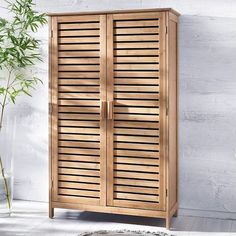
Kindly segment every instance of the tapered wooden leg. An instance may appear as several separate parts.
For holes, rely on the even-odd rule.
[[[49,207],[49,218],[51,218],[51,220],[54,216],[54,207],[53,209],[50,205]]]
[[[166,217],[166,229],[169,230],[170,230],[171,222],[171,217]]]

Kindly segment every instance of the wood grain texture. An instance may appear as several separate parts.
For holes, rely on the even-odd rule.
[[[149,9],[136,9],[122,10],[104,11],[94,11],[76,12],[72,12],[54,13],[49,13],[46,15],[51,16],[60,16],[60,18],[61,22],[64,18],[65,23],[66,21],[70,21],[73,19],[75,22],[76,18],[73,18],[74,14],[76,16],[84,16],[88,15],[89,17],[93,15],[104,14],[110,14],[129,13],[144,13],[163,12],[171,12],[177,16],[180,16],[180,13],[172,8],[151,8]],[[68,20],[67,18],[69,17],[67,16],[72,17]],[[95,18],[88,18],[91,19],[97,19]],[[77,21],[81,21],[79,18]]]
[[[169,27],[168,42],[168,51],[169,49],[168,58],[168,65],[169,75],[168,82],[169,110],[168,121],[169,125],[168,129],[169,143],[168,149],[169,154],[168,171],[168,187],[169,191],[168,200],[169,209],[171,209],[177,204],[178,200],[178,193],[177,189],[178,181],[177,182],[178,177],[177,170],[178,166],[177,161],[178,156],[177,141],[177,83],[177,24],[176,19],[171,19],[174,17],[169,16],[168,27]]]
[[[114,99],[114,83],[113,62],[114,58],[113,51],[113,15],[108,13],[107,18],[107,99],[108,105],[113,104],[111,103]],[[109,206],[113,206],[114,182],[114,175],[113,158],[114,154],[113,137],[113,131],[114,123],[113,119],[108,119],[107,122],[107,205]]]
[[[57,21],[57,17],[53,17],[51,20],[51,31],[54,33],[51,33],[50,47],[51,57],[50,55],[51,67],[50,79],[51,95],[51,102],[49,105],[50,109],[51,123],[51,138],[52,142],[50,143],[51,155],[51,160],[52,170],[51,174],[52,180],[51,178],[52,194],[52,200],[57,202],[58,190],[57,172],[58,164],[57,160],[58,156],[58,150],[57,152],[58,146],[58,85],[57,81],[58,77],[58,49],[57,38],[58,36],[57,31],[58,33],[57,25],[58,25]]]
[[[159,194],[155,190],[151,196],[150,189],[143,193],[141,188],[136,188],[136,193],[130,193],[127,187],[138,186],[153,187],[158,188],[163,186],[164,179],[160,178],[160,172],[165,169],[165,165],[163,161],[159,161],[160,143],[160,133],[159,129],[163,126],[161,116],[162,117],[159,100],[160,96],[164,96],[163,88],[160,88],[160,70],[166,62],[160,60],[160,56],[163,55],[163,50],[165,36],[161,42],[163,31],[165,33],[165,27],[162,19],[165,14],[157,13],[146,14],[144,13],[129,13],[112,15],[113,39],[114,43],[110,47],[114,49],[112,70],[114,94],[114,106],[113,110],[114,124],[112,128],[113,132],[113,146],[114,150],[112,159],[113,179],[114,185],[112,194],[114,206],[120,206],[132,208],[155,209],[163,209],[163,204],[160,200]],[[150,157],[154,159],[151,166],[149,158],[149,164],[145,165],[145,160]],[[125,185],[126,192],[118,192]],[[137,41],[140,35],[142,35],[141,41]],[[136,40],[129,41],[133,36]],[[159,192],[162,193],[162,188]]]
[[[52,80],[53,92],[54,94],[53,101],[54,106],[53,113],[56,119],[52,122],[54,127],[53,136],[54,161],[53,165],[54,169],[54,176],[55,200],[65,202],[98,204],[106,206],[106,117],[101,116],[101,102],[106,101],[106,15],[94,15],[87,16],[55,17],[57,20],[53,29],[53,41],[55,46],[52,63],[54,67],[52,71],[55,73]]]
[[[107,87],[107,50],[106,46],[107,42],[107,24],[106,15],[100,15],[100,84],[100,97],[101,95],[100,102],[101,100],[100,113],[100,147],[101,151],[100,156],[101,161],[100,174],[101,181],[100,196],[100,205],[106,206],[107,202],[107,182],[106,184],[107,175],[107,127],[106,110],[103,110],[107,99],[106,87]]]

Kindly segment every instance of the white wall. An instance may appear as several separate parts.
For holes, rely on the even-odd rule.
[[[200,215],[205,215],[207,211],[216,211],[213,215],[225,212],[231,217],[236,217],[236,76],[236,1],[230,0],[223,1],[219,0],[184,0],[180,1],[170,0],[165,1],[157,0],[72,0],[61,0],[57,1],[37,0],[36,4],[37,9],[44,12],[81,11],[149,8],[156,7],[172,7],[181,13],[179,28],[179,51],[180,111],[180,163],[179,167],[180,179],[179,183],[180,195],[180,206],[185,214],[193,213],[192,209],[196,209]],[[38,66],[38,74],[45,83],[34,94],[33,99],[21,98],[11,114],[17,114],[17,138],[15,156],[15,198],[44,201],[48,200],[48,124],[47,85],[48,81],[47,56],[47,26],[40,32],[39,37],[43,40],[42,51],[45,61]],[[0,8],[0,15],[5,11]],[[0,6],[2,6],[2,0],[0,0]]]

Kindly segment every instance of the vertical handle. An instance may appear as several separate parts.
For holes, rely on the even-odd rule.
[[[108,101],[108,108],[107,106],[108,114],[108,120],[112,120],[113,118],[113,101]]]
[[[100,109],[100,115],[101,119],[105,119],[106,117],[106,102],[105,101],[101,101],[101,106],[100,107],[101,111]]]

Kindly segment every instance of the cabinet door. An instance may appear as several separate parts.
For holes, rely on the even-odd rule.
[[[108,66],[107,83],[108,117],[107,130],[108,134],[107,138],[108,148],[108,205],[113,206],[136,208],[159,210],[164,210],[165,204],[165,142],[165,117],[166,113],[165,106],[165,36],[166,32],[165,19],[165,14],[158,12],[147,12],[145,13],[113,14],[108,15],[107,26],[107,60]]]
[[[52,17],[51,57],[51,100],[52,104],[51,127],[52,165],[51,167],[53,184],[52,191],[52,200],[55,201],[87,204],[102,205],[106,205],[106,185],[105,181],[100,181],[106,179],[106,123],[104,106],[106,99],[106,15],[93,15],[89,16],[68,16]]]

